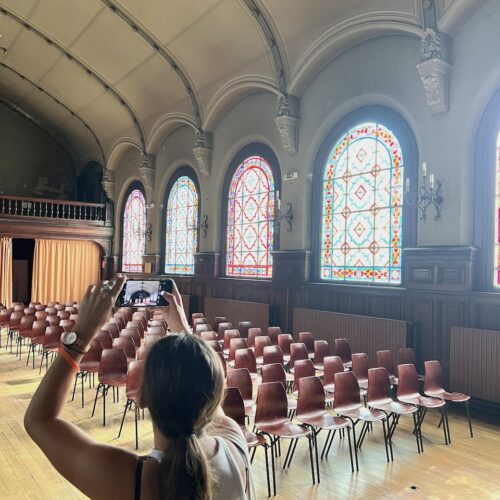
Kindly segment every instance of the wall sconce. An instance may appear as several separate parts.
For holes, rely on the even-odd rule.
[[[202,237],[205,239],[207,236],[207,231],[209,226],[208,223],[208,215],[205,214],[200,222],[199,227],[202,233]]]
[[[288,202],[287,205],[288,208],[286,212],[281,211],[281,201],[279,197],[279,190],[276,193],[276,209],[274,221],[274,228],[275,232],[279,231],[281,221],[285,221],[288,225],[287,232],[291,232],[293,228],[292,224],[294,219],[292,208],[292,203]]]
[[[146,237],[148,242],[151,242],[152,240],[152,225],[151,223],[147,223],[146,226],[144,233],[145,237]]]
[[[427,175],[427,165],[424,161],[422,164],[421,174],[422,178],[418,190],[418,207],[421,213],[420,218],[421,221],[426,222],[427,218],[427,209],[431,206],[433,206],[435,210],[434,220],[436,221],[441,218],[441,206],[444,200],[443,196],[441,194],[441,190],[442,184],[440,180],[435,179],[434,174]],[[410,179],[406,179],[406,184],[405,189],[406,193],[410,193]]]

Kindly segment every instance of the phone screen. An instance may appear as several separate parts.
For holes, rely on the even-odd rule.
[[[134,306],[138,307],[145,306],[165,306],[169,303],[161,296],[162,292],[171,292],[173,287],[172,280],[168,279],[163,281],[153,280],[128,280],[117,301],[118,305],[123,306]]]

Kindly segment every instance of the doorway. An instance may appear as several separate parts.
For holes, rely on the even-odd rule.
[[[12,270],[13,286],[13,301],[28,304],[31,300],[32,279],[35,241],[34,239],[29,239],[13,238],[12,249],[13,266]]]

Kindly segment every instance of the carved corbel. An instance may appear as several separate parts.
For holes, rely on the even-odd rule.
[[[155,155],[143,153],[141,157],[141,164],[139,168],[139,173],[144,185],[146,192],[148,201],[152,201],[155,185]]]
[[[448,110],[448,84],[449,74],[451,67],[449,63],[444,60],[441,42],[441,34],[432,29],[426,29],[422,38],[420,58],[417,68],[423,84],[426,95],[427,103],[433,114],[439,113]]]
[[[297,153],[298,147],[298,132],[300,120],[298,115],[299,101],[297,97],[286,94],[280,94],[278,98],[278,105],[277,114],[275,121],[277,128],[282,140],[283,146],[288,153],[293,154]]]
[[[197,162],[199,170],[203,174],[208,177],[211,175],[212,165],[212,157],[211,138],[211,134],[202,130],[196,130],[196,144],[193,149],[193,153]]]
[[[114,176],[115,172],[111,170],[105,168],[104,170],[103,168],[102,186],[109,200],[114,201],[114,189],[115,183]]]

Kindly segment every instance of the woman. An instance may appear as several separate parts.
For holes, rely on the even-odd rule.
[[[26,430],[59,472],[87,496],[97,499],[201,499],[254,499],[254,493],[245,438],[237,424],[223,414],[220,404],[223,396],[223,374],[221,364],[207,344],[195,336],[183,333],[165,338],[153,346],[147,358],[141,401],[148,408],[152,417],[154,434],[154,450],[149,457],[140,457],[129,451],[96,442],[73,424],[60,417],[77,364],[83,356],[73,345],[61,344],[60,353],[42,380],[27,410],[24,422]],[[81,303],[78,322],[75,328],[79,345],[88,346],[108,317],[126,278],[119,274],[114,281],[89,288]],[[169,305],[164,314],[171,330],[175,332],[188,332],[189,328],[177,288],[174,283],[173,294],[163,294]]]

